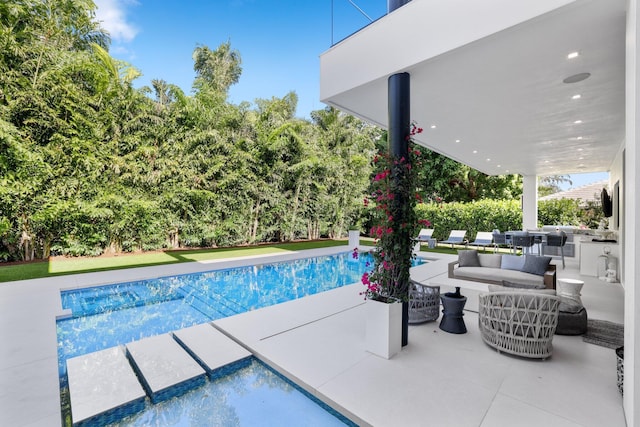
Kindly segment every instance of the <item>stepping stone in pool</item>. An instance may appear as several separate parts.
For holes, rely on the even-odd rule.
[[[205,369],[211,379],[215,379],[225,375],[229,372],[250,363],[252,354],[243,347],[228,337],[208,323],[205,323],[174,332],[174,336],[185,348]]]
[[[127,344],[126,347],[135,370],[138,372],[143,384],[153,403],[157,403],[182,394],[205,383],[206,379],[204,369],[168,334],[163,334]]]
[[[146,395],[128,360],[122,347],[115,347],[72,358],[67,360],[67,371],[73,424],[91,425],[96,424],[102,425],[113,422],[140,411],[144,408]]]

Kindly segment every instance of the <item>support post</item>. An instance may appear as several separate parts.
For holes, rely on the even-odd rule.
[[[403,158],[408,159],[408,141],[410,126],[410,75],[407,73],[398,73],[389,77],[388,82],[388,110],[389,122],[388,131],[389,151],[391,156],[395,158]],[[404,222],[402,218],[404,210],[401,208],[409,201],[403,200],[403,196],[399,194],[394,194],[394,211],[393,215],[398,223]],[[402,313],[402,346],[408,345],[408,302],[404,302]],[[401,260],[403,266],[406,266],[406,270],[405,279],[409,282],[409,270],[411,263],[410,257],[408,260]],[[408,235],[401,238],[411,245],[411,237],[408,233],[408,230],[403,230],[397,229],[395,233],[405,233]],[[408,300],[408,295],[406,295],[404,300]],[[406,252],[410,255],[411,251]]]

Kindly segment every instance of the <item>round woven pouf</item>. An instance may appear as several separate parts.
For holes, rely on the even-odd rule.
[[[558,279],[556,286],[557,296],[561,297],[565,297],[573,300],[577,302],[582,305],[581,296],[581,290],[584,284],[584,281],[575,279]]]

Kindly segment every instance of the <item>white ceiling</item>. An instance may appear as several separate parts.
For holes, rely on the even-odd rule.
[[[608,171],[624,139],[624,77],[626,0],[577,0],[572,3],[507,29],[403,69],[411,74],[411,116],[426,131],[417,138],[419,143],[488,174],[518,173],[525,175],[544,175]],[[384,127],[387,123],[387,75],[335,95],[323,101]],[[589,79],[571,84],[562,83],[566,77],[583,72],[591,73]],[[578,58],[568,60],[567,55],[577,50]],[[579,99],[571,99],[576,94],[582,95]]]

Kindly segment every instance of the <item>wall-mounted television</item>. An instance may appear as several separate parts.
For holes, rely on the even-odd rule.
[[[603,213],[606,218],[611,217],[613,213],[613,205],[611,197],[608,193],[606,189],[607,188],[603,188],[601,192],[601,204]]]

